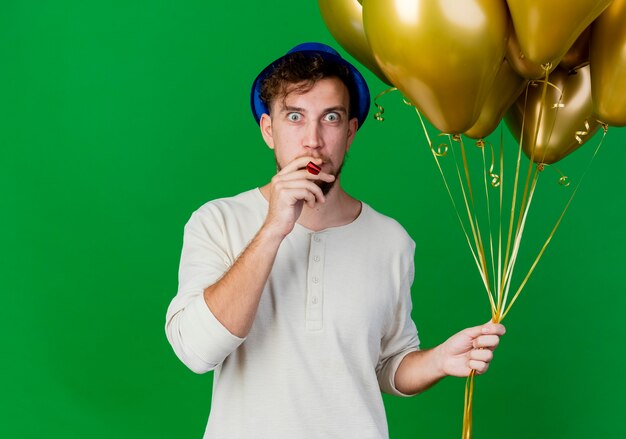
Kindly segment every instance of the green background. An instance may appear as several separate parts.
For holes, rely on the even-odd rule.
[[[259,69],[300,41],[313,40],[335,44],[323,23],[315,1],[212,2],[156,0],[2,2],[0,6],[0,147],[2,331],[0,438],[201,437],[209,411],[212,374],[194,375],[177,360],[164,335],[165,309],[175,293],[183,227],[191,212],[208,200],[237,193],[268,181],[274,169],[271,151],[263,144],[248,108],[249,85]],[[612,128],[551,246],[506,322],[508,331],[488,374],[476,379],[474,433],[476,438],[624,438],[626,394],[623,312],[626,307],[623,250],[626,246],[625,129]],[[382,124],[370,119],[360,131],[343,172],[346,189],[382,212],[399,219],[417,243],[414,313],[424,347],[433,346],[463,327],[488,320],[488,302],[455,215],[415,117],[396,94],[384,98],[387,120]],[[448,378],[426,393],[411,399],[385,397],[391,438],[455,438],[460,436],[464,380]],[[562,163],[561,169],[573,178],[582,174],[598,137]],[[538,198],[532,209],[541,224],[543,211],[554,221],[554,198]],[[386,88],[376,77],[364,71],[374,94]],[[541,183],[552,188],[552,176]]]

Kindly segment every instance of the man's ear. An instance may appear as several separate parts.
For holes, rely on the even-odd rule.
[[[353,118],[349,120],[349,121],[347,137],[347,146],[346,151],[348,151],[349,150],[358,128],[358,120],[357,118]]]
[[[272,131],[272,125],[271,118],[268,114],[264,113],[261,117],[260,122],[260,127],[261,133],[265,142],[270,149],[274,149],[274,143]]]

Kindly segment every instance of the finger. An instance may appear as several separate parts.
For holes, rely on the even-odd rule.
[[[469,360],[468,363],[468,367],[476,371],[476,373],[480,374],[484,373],[488,370],[489,364],[478,360]]]
[[[500,337],[497,335],[485,335],[478,337],[474,340],[472,344],[474,348],[479,349],[481,348],[494,349],[499,345]]]
[[[307,189],[313,192],[321,194],[321,189],[319,185],[312,181],[307,179],[299,178],[287,178],[284,176],[280,176],[276,175],[272,178],[271,182],[273,189],[278,193],[285,190],[303,188]]]
[[[485,349],[475,349],[471,351],[470,350],[469,356],[470,360],[474,360],[486,363],[489,363],[493,358],[493,353],[491,350]]]
[[[482,326],[481,332],[484,334],[493,334],[498,335],[500,336],[505,334],[506,330],[505,326],[499,323],[488,322]]]
[[[310,206],[314,206],[318,201],[315,195],[310,191],[304,188],[292,188],[284,191],[284,195],[290,200],[288,203],[289,205],[293,205],[299,202],[303,201]]]
[[[306,197],[306,203],[309,208],[313,209],[315,206],[317,202],[316,197],[309,193],[310,195]]]
[[[485,324],[478,326],[467,328],[461,332],[474,339],[484,334],[494,334],[499,336],[504,334],[506,331],[505,327],[501,324],[498,324],[489,322]]]
[[[325,197],[320,187],[311,181],[305,180],[297,180],[284,182],[279,185],[280,191],[286,191],[285,193],[292,196],[297,200],[309,200],[306,198],[310,195],[312,196],[311,201],[325,202]],[[295,198],[296,192],[286,192],[288,191],[297,191],[298,196]]]
[[[472,339],[474,339],[478,337],[483,334],[483,327],[486,325],[482,325],[478,326],[467,328],[460,332],[464,334]]]
[[[336,179],[334,175],[323,172],[321,172],[317,175],[309,173],[306,169],[301,169],[289,173],[283,174],[277,174],[277,176],[280,180],[287,181],[299,179],[316,180],[322,180],[327,182],[331,182]]]
[[[322,193],[321,197],[321,200],[317,197],[321,195],[316,195],[316,194],[306,189],[304,191],[304,197],[305,201],[309,208],[314,208],[317,202],[325,202],[325,196],[324,198]]]

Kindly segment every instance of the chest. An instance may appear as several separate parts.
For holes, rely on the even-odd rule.
[[[302,331],[313,333],[318,331],[331,332],[338,337],[355,340],[364,335],[369,339],[379,340],[393,315],[398,297],[402,274],[387,250],[336,238],[323,233],[318,234],[312,233],[304,239],[286,241],[278,254],[264,293],[259,311],[275,325],[282,325],[293,331]]]

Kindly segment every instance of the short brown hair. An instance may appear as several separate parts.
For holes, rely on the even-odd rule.
[[[326,78],[335,77],[342,81],[349,91],[349,118],[357,117],[355,112],[358,107],[356,100],[358,95],[348,67],[325,59],[318,54],[306,54],[295,52],[283,58],[261,83],[260,98],[271,112],[271,104],[277,99],[285,99],[291,92],[305,93],[311,89],[317,81]]]

